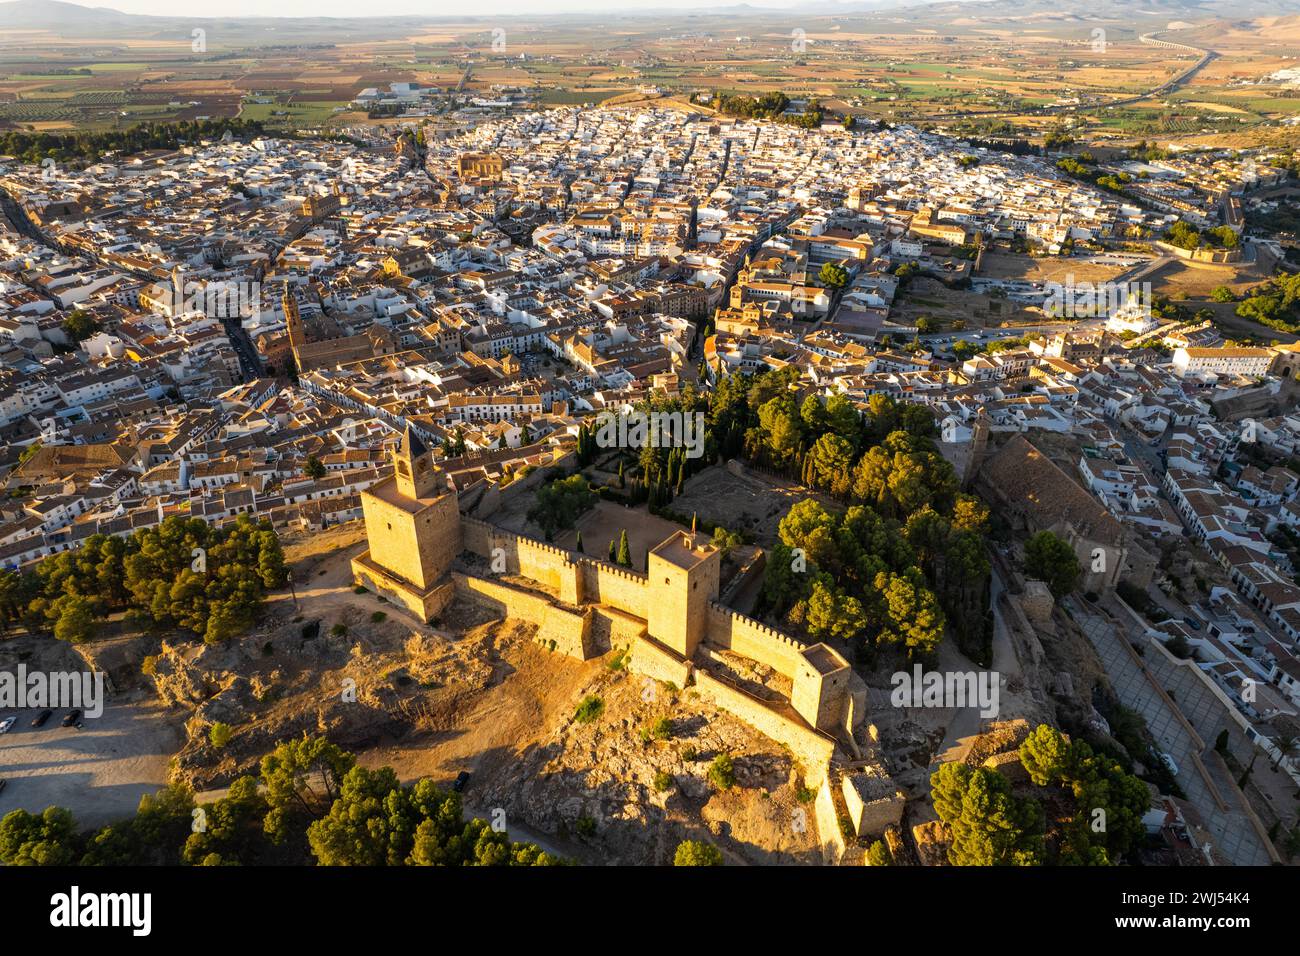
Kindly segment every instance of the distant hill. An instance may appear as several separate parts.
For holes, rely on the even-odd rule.
[[[10,2],[0,3],[0,29],[56,29],[60,27],[80,27],[123,26],[133,21],[154,19],[131,15],[104,7],[91,7],[54,0],[14,0]]]
[[[930,21],[961,18],[966,20],[984,18],[1003,20],[1052,17],[1118,20],[1129,19],[1138,27],[1146,25],[1163,26],[1167,20],[1180,19],[1232,18],[1237,19],[1300,13],[1300,0],[1065,0],[968,0],[968,2],[941,2],[910,6],[903,10],[890,11],[891,16]]]

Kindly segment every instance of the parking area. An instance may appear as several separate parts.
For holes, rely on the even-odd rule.
[[[0,796],[0,817],[18,807],[36,813],[53,804],[70,809],[81,826],[97,826],[133,815],[143,794],[153,792],[166,784],[169,758],[179,750],[184,738],[181,713],[153,702],[133,703],[108,703],[100,717],[83,719],[83,730],[59,725],[67,710],[56,710],[41,729],[29,726],[40,709],[0,711],[0,721],[15,715],[18,719],[8,732],[0,736],[0,778],[7,782]]]

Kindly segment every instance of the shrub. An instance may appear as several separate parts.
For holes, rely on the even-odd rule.
[[[224,749],[233,735],[233,730],[229,725],[221,722],[216,722],[211,727],[209,733],[209,739],[212,746],[219,750]]]
[[[147,676],[154,676],[158,660],[158,656],[154,655],[149,655],[144,658],[141,665],[142,673]]]
[[[672,789],[675,783],[674,777],[666,771],[660,771],[655,774],[654,781],[654,787],[657,792],[664,792]]]
[[[602,698],[596,695],[587,695],[576,708],[574,718],[577,722],[586,724],[593,722],[599,718],[603,712],[605,706]]]
[[[666,740],[670,738],[672,733],[672,723],[667,717],[661,717],[651,725],[650,732],[654,739],[659,740]]]
[[[723,859],[720,849],[704,841],[685,840],[676,849],[674,857],[674,866],[723,866]]]
[[[873,866],[889,866],[893,865],[893,858],[886,844],[882,840],[877,840],[870,845],[867,854],[867,864]]]
[[[340,622],[333,625],[330,632],[331,636],[338,637],[345,636],[348,632],[347,626],[341,622]]]
[[[682,759],[687,762],[694,762],[697,758],[698,754],[696,748],[693,746],[689,745],[682,750]]]
[[[354,594],[360,595],[368,593],[368,589],[362,585],[357,585],[353,588]]]
[[[735,783],[734,765],[731,757],[726,754],[719,754],[711,764],[708,773],[708,779],[720,790],[729,790]]]
[[[578,835],[584,837],[591,837],[595,835],[597,827],[595,819],[585,813],[578,818],[575,824],[575,830]]]
[[[387,616],[386,612],[382,611],[375,611],[370,618],[371,622],[377,624],[383,622]]]

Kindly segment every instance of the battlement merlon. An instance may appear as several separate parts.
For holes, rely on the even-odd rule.
[[[773,641],[779,646],[787,648],[796,653],[801,653],[808,645],[798,639],[716,601],[710,601],[709,610],[721,622],[728,625],[734,623],[742,626],[755,635]]]
[[[636,585],[643,586],[647,585],[647,575],[634,569],[630,569],[601,559],[588,556],[581,556],[576,559],[575,564],[579,566],[589,566],[595,568],[599,574],[620,578],[624,579]]]

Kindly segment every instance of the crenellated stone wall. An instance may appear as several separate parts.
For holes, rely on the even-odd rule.
[[[453,580],[458,591],[491,607],[504,616],[522,619],[538,625],[537,639],[548,644],[555,642],[554,650],[581,660],[596,656],[591,627],[591,609],[574,610],[560,606],[544,595],[531,593],[507,584],[453,572]]]
[[[629,670],[652,679],[668,683],[679,689],[684,688],[689,684],[694,670],[692,664],[651,638],[641,635],[633,639],[630,645]]]
[[[647,605],[649,598],[647,594],[647,579],[645,575],[610,563],[590,558],[580,558],[577,564],[582,577],[582,591],[585,601],[609,605],[619,610],[643,619],[648,618]]]
[[[479,555],[490,563],[504,557],[504,572],[529,578],[557,592],[562,602],[574,605],[583,604],[582,576],[571,552],[535,539],[500,530],[485,522],[474,519],[462,517],[462,539],[465,550]]]
[[[713,645],[769,665],[783,675],[793,680],[799,670],[801,659],[800,652],[805,645],[770,627],[713,602],[709,607],[706,641]]]
[[[818,787],[826,778],[836,745],[834,739],[810,728],[798,719],[787,715],[740,689],[715,677],[707,671],[697,669],[694,673],[696,686],[700,693],[725,710],[777,742],[787,747],[804,768],[805,785],[811,789]]]

